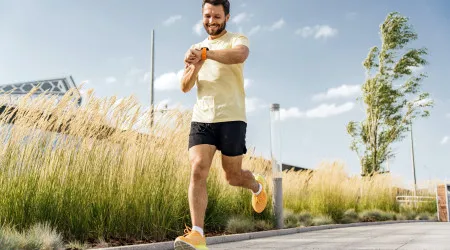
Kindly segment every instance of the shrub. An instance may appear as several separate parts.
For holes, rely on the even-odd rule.
[[[286,209],[284,211],[284,225],[286,228],[290,228],[297,227],[298,225],[298,220],[297,216],[290,210]]]
[[[38,223],[30,227],[28,230],[21,232],[12,227],[7,226],[3,226],[0,230],[0,248],[3,249],[31,249],[29,250],[41,249],[45,250],[50,249],[63,249],[64,246],[61,234],[58,233],[47,224],[42,224]]]
[[[315,217],[313,220],[313,225],[317,226],[324,225],[333,224],[334,222],[332,218],[330,216],[326,215],[320,215],[322,216]]]
[[[308,212],[304,211],[299,214],[298,215],[298,219],[300,226],[312,226],[313,224],[313,216]]]
[[[353,223],[355,223],[359,221],[359,217],[357,211],[356,213],[355,209],[349,209],[347,210],[346,210],[343,216],[343,217],[340,222],[344,224]]]
[[[255,230],[260,231],[270,230],[274,228],[273,227],[272,223],[269,222],[264,220],[259,220],[255,221],[255,226],[254,224]]]
[[[385,214],[383,211],[376,209],[372,210],[364,211],[361,213],[360,220],[363,222],[371,222],[382,221],[386,220]]]
[[[255,226],[254,222],[250,219],[246,217],[242,216],[234,216],[229,219],[226,230],[231,233],[245,233],[250,232],[255,230]]]

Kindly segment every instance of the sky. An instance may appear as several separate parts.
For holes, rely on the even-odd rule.
[[[390,12],[395,11],[407,17],[420,37],[408,46],[427,47],[429,64],[418,70],[427,74],[422,90],[428,92],[435,104],[430,117],[413,122],[413,129],[416,175],[419,184],[431,180],[450,180],[450,86],[448,79],[450,51],[450,2],[444,0],[422,1],[416,0],[380,1],[282,0],[231,0],[231,16],[226,28],[231,32],[241,32],[249,38],[250,54],[244,69],[248,125],[246,146],[260,156],[270,158],[270,104],[279,102],[281,109],[281,162],[315,170],[322,162],[341,161],[350,175],[357,175],[361,172],[357,154],[349,149],[351,138],[346,131],[348,121],[361,121],[364,117],[364,106],[356,98],[361,95],[360,88],[366,78],[362,64],[372,46],[381,46],[379,26]],[[134,94],[144,107],[150,105],[151,31],[155,31],[155,104],[167,104],[171,107],[193,108],[196,98],[196,89],[185,94],[178,88],[185,53],[190,46],[205,39],[207,35],[200,23],[201,17],[201,0],[158,1],[154,0],[102,0],[98,1],[80,0],[75,1],[63,0],[0,0],[0,85],[72,75],[77,84],[84,82],[84,89],[92,88],[99,97],[116,96],[121,99]],[[411,137],[407,133],[405,139],[393,145],[397,157],[389,161],[389,169],[407,185],[412,185]]]

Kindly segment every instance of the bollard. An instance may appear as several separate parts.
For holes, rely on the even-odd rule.
[[[280,104],[272,104],[270,110],[270,118],[271,138],[271,154],[273,177],[273,209],[275,220],[275,225],[278,230],[284,228],[283,209],[283,203],[282,180],[282,174],[281,151],[281,146],[280,109]]]

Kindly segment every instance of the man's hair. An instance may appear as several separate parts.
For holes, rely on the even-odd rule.
[[[202,9],[206,3],[207,3],[211,4],[215,6],[222,5],[224,9],[225,15],[225,16],[229,14],[230,10],[230,4],[228,0],[203,0]]]

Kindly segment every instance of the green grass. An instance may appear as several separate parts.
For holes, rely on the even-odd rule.
[[[285,207],[291,208],[294,212],[309,211],[316,215],[327,214],[335,221],[340,221],[343,217],[346,210],[352,208],[359,211],[376,207],[382,209],[392,209],[396,207],[395,198],[391,193],[391,183],[387,176],[376,176],[372,178],[363,179],[360,177],[349,177],[344,168],[343,164],[336,162],[330,164],[324,163],[313,172],[305,171],[307,172],[287,173],[284,178],[283,190],[285,193]]]
[[[58,230],[66,243],[70,242],[74,246],[103,239],[107,242],[159,241],[170,240],[183,233],[185,225],[191,226],[187,196],[190,173],[188,158],[187,141],[189,131],[190,113],[176,110],[157,115],[154,127],[149,130],[150,112],[141,110],[135,99],[131,98],[117,102],[114,97],[102,99],[89,98],[87,104],[77,108],[68,93],[56,106],[53,99],[39,98],[29,101],[25,97],[20,104],[15,125],[10,128],[5,122],[9,117],[0,115],[0,152],[0,224],[12,225],[18,230],[26,230],[39,223],[45,223]],[[343,220],[348,209],[353,209],[357,212],[372,209],[387,211],[400,211],[399,205],[395,201],[394,182],[386,175],[369,178],[349,177],[341,163],[322,163],[315,172],[283,173],[284,206],[298,216],[291,216],[292,226],[317,224]],[[251,194],[249,190],[229,186],[224,178],[219,152],[215,156],[208,181],[208,205],[206,215],[206,232],[224,232],[232,228],[236,231],[239,227],[232,223],[235,214],[255,224],[250,230],[270,229],[274,223],[271,204],[272,200],[271,163],[249,152],[243,159],[244,168],[263,174],[267,177],[269,204],[266,210],[260,214],[254,213],[250,204]],[[435,206],[430,205],[414,211],[435,212]],[[46,131],[60,127],[65,130],[66,135]],[[119,130],[111,131],[104,128],[105,123]],[[145,132],[144,136],[135,132]],[[322,220],[312,219],[321,216]]]
[[[23,249],[27,250],[44,249],[63,249],[64,247],[62,236],[54,229],[47,223],[43,224],[39,223],[32,226],[26,230],[19,231],[13,227],[5,225],[0,228],[0,245],[1,249]]]

